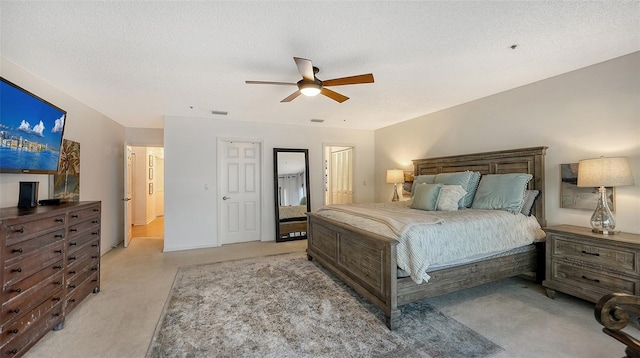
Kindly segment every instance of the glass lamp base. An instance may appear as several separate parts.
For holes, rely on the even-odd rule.
[[[606,235],[612,235],[616,233],[614,229],[616,225],[613,215],[610,210],[607,203],[606,192],[605,187],[601,186],[599,189],[599,197],[596,209],[591,218],[592,232],[601,234]]]
[[[394,184],[394,191],[392,201],[393,202],[399,201],[399,199],[397,184]]]

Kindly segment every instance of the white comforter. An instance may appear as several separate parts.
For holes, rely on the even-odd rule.
[[[439,211],[422,211],[409,208],[408,202],[397,202],[395,203],[356,204],[328,206],[318,209],[319,215],[398,240],[397,251],[397,262],[399,267],[409,273],[413,281],[419,284],[423,281],[428,281],[430,276],[425,272],[430,265],[438,265],[480,255],[502,252],[530,244],[535,241],[543,239],[545,235],[535,217],[495,210],[474,210],[470,209],[451,212]],[[367,217],[366,213],[375,208],[383,209],[380,214]],[[422,219],[423,224],[418,223]]]

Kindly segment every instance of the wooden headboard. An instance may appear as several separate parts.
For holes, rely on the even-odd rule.
[[[541,226],[546,226],[545,209],[545,155],[547,146],[526,148],[489,152],[430,158],[413,160],[414,166],[414,175],[421,175],[457,172],[469,170],[484,174],[528,173],[533,175],[533,179],[529,182],[528,189],[540,190],[540,196],[536,201],[532,214],[537,218]]]

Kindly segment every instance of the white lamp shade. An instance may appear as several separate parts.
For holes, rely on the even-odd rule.
[[[404,171],[402,170],[392,169],[394,170],[387,170],[386,182],[395,184],[404,182]]]
[[[609,158],[602,157],[598,158],[581,160],[579,162],[577,187],[598,187],[602,186],[607,187],[634,185],[634,182],[628,161],[626,157],[615,157]]]

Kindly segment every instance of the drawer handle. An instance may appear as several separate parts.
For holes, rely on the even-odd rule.
[[[69,271],[69,274],[73,274],[71,275],[76,274],[76,272],[74,269],[73,271]]]
[[[13,350],[9,350],[8,353],[9,355],[13,355],[17,354],[17,349],[11,349]]]
[[[76,257],[74,256],[73,257],[69,257],[68,260],[72,261],[70,260],[76,260]]]
[[[71,299],[68,301],[72,303],[76,302],[76,299]]]
[[[62,250],[54,250],[54,253],[62,253]]]
[[[581,277],[586,280],[591,281],[598,283],[600,283],[600,280],[598,279],[593,279],[588,277],[584,275],[581,276]]]
[[[99,223],[99,221],[97,220],[93,220],[92,223],[95,224]]]
[[[99,256],[94,256],[96,255],[90,257],[93,259],[99,258],[97,257]]]
[[[96,208],[93,209],[94,212],[98,212],[100,210]]]
[[[94,279],[90,282],[96,282],[99,280],[96,279]]]
[[[19,229],[14,230],[14,232],[19,233],[24,233],[24,227],[22,227]]]
[[[60,269],[63,267],[60,265],[55,265],[57,266],[53,266],[53,269]]]
[[[15,268],[17,269],[13,269],[12,272],[16,272],[18,273],[22,272],[22,269],[20,268]]]
[[[15,314],[17,314],[21,311],[19,310],[21,309],[17,308],[11,311],[11,312]]]
[[[19,331],[17,328],[16,329],[12,329],[10,332],[14,334],[17,334]]]
[[[13,253],[22,253],[23,251],[23,249],[21,248],[17,248],[19,249],[15,249],[14,248]]]
[[[93,234],[94,236],[100,234],[97,232],[92,232],[92,236]]]
[[[14,292],[18,293],[22,292],[21,288],[18,288],[14,289]]]
[[[60,315],[60,313],[58,312],[54,313],[53,314],[54,317],[59,317]]]
[[[55,285],[61,285],[61,282],[60,281],[56,281],[52,283]]]
[[[70,285],[67,287],[72,289],[76,288],[76,285]]]
[[[70,241],[69,246],[77,246],[77,243],[75,242],[71,242]]]
[[[57,234],[53,236],[56,238],[61,238],[65,237],[61,234]]]
[[[92,269],[91,267],[91,271],[98,271],[98,268],[97,267],[93,267]]]
[[[79,218],[79,215],[77,214],[75,214],[70,216],[73,218]]]
[[[600,256],[600,254],[598,253],[593,253],[582,250],[581,252],[582,254],[586,254],[594,256]]]
[[[77,232],[77,229],[71,229],[68,231],[73,232]]]
[[[56,221],[54,222],[64,222],[64,219],[60,218],[58,218],[54,220]]]
[[[98,244],[92,244],[91,247],[98,247]]]
[[[55,297],[51,299],[54,301],[60,301],[61,299],[61,297]]]

